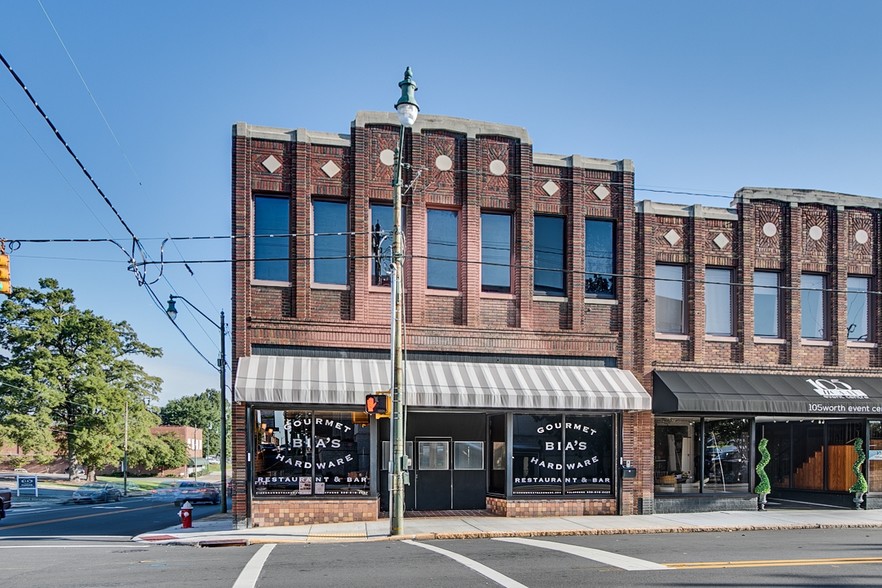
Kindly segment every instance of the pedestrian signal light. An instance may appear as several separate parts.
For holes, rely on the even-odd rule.
[[[370,394],[366,396],[365,405],[365,412],[373,415],[377,418],[389,418],[391,415],[391,401],[388,393],[378,393],[376,394]]]
[[[0,254],[0,293],[8,295],[12,294],[11,293],[10,262],[8,254]]]

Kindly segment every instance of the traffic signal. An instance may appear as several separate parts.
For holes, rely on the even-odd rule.
[[[0,254],[0,293],[8,295],[12,294],[11,293],[10,260],[8,254]]]
[[[373,415],[377,418],[389,418],[391,415],[392,402],[389,394],[386,393],[367,394],[365,402],[365,412]]]

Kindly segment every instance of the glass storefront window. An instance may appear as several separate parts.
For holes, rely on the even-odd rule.
[[[368,425],[354,424],[351,412],[304,411],[262,409],[255,411],[254,436],[255,458],[253,464],[254,496],[368,495],[370,480],[370,435]]]
[[[748,492],[749,475],[748,470],[750,451],[750,421],[746,419],[705,419],[704,482],[702,491],[706,493],[733,492]]]
[[[701,421],[694,418],[657,418],[655,429],[655,445],[654,476],[656,493],[696,493],[700,491],[701,462],[696,449],[700,446]]]
[[[750,440],[750,419],[741,419],[657,418],[655,432],[655,465],[654,469],[655,489],[656,493],[698,493],[749,492]]]
[[[607,415],[566,417],[559,415],[513,415],[513,430],[512,493],[516,495],[607,494],[612,494],[613,468],[613,417]]]

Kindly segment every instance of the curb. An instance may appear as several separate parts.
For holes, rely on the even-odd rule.
[[[357,537],[331,534],[296,538],[282,535],[278,537],[219,537],[215,539],[199,539],[187,541],[185,537],[166,535],[155,540],[141,539],[132,539],[139,542],[156,544],[195,547],[208,547],[241,546],[271,544],[304,544],[393,541],[411,540],[420,541],[443,540],[488,539],[508,537],[529,538],[541,537],[669,534],[678,533],[721,533],[763,531],[804,530],[815,529],[882,528],[882,523],[815,523],[780,525],[752,525],[736,526],[644,528],[628,529],[578,529],[556,530],[445,532],[419,533],[391,536],[365,536]]]

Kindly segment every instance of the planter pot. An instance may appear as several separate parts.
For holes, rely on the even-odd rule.
[[[759,494],[758,497],[758,510],[761,511],[765,511],[766,504],[767,502],[767,498],[768,494]]]
[[[864,493],[862,492],[856,492],[853,500],[855,505],[854,508],[856,509],[860,509],[863,501]]]

